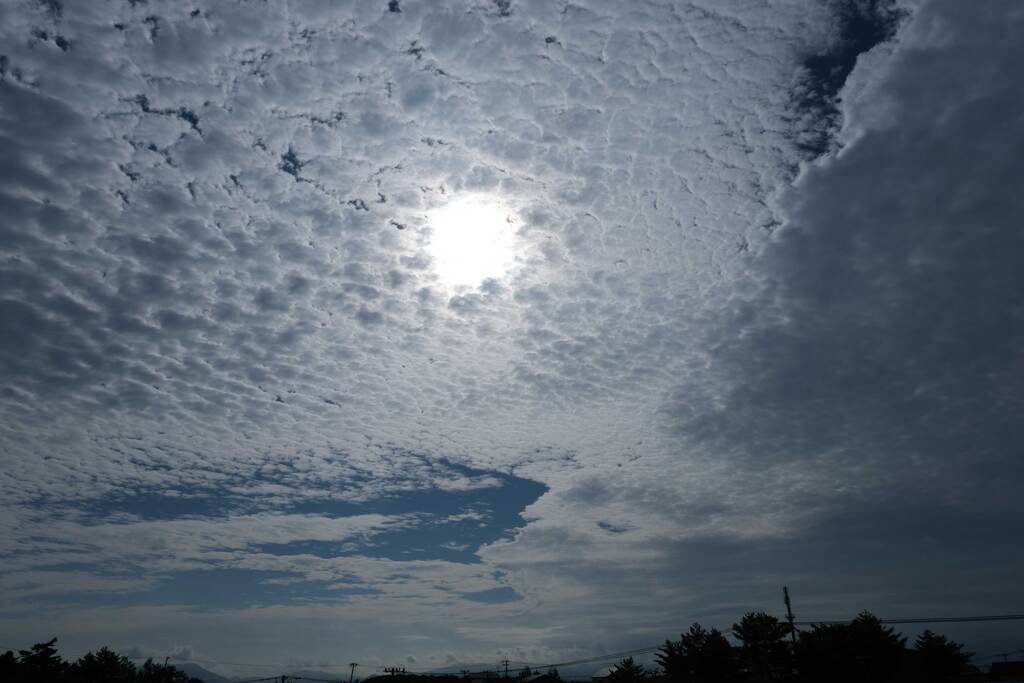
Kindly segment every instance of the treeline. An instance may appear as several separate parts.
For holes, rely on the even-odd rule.
[[[173,666],[157,663],[150,659],[138,667],[128,657],[120,655],[105,647],[95,652],[90,652],[73,662],[66,661],[58,655],[55,638],[49,642],[33,645],[30,650],[8,651],[0,655],[0,680],[4,683],[204,683],[198,679],[191,678]]]
[[[918,637],[912,649],[906,648],[906,639],[868,612],[863,612],[850,623],[819,625],[795,634],[788,625],[763,612],[750,612],[732,626],[731,634],[739,645],[733,646],[723,633],[714,628],[708,630],[695,622],[677,641],[667,640],[657,652],[656,660],[662,671],[648,671],[629,657],[616,665],[608,676],[612,683],[639,683],[653,677],[663,677],[674,683],[882,683],[889,681],[917,683],[940,683],[968,679],[978,671],[969,663],[973,654],[963,651],[963,645],[927,630]]]
[[[653,678],[676,683],[943,683],[972,679],[978,672],[970,663],[973,653],[965,652],[962,645],[930,631],[922,633],[911,648],[907,648],[907,639],[866,611],[849,623],[820,625],[798,632],[765,612],[749,612],[730,629],[737,644],[733,645],[721,631],[695,623],[677,640],[666,640],[654,656],[659,668],[649,671],[629,657],[618,663],[608,675],[609,683],[654,683]],[[55,639],[18,652],[7,651],[0,656],[0,683],[203,683],[170,665],[155,663],[151,658],[140,666],[105,647],[69,663],[58,655]],[[394,683],[422,683],[423,677],[404,674],[387,678]],[[554,668],[546,672],[551,679],[560,679]],[[523,670],[519,678],[530,678],[534,671]],[[454,676],[433,676],[438,679],[454,679]]]

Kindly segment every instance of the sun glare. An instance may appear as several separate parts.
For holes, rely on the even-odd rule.
[[[437,275],[443,283],[451,287],[466,286],[475,287],[488,278],[502,277],[514,264],[514,229],[509,220],[510,212],[495,202],[477,198],[468,198],[454,201],[431,212],[428,217],[431,234],[429,249]]]

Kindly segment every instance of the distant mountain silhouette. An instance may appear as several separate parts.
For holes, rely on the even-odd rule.
[[[207,683],[230,683],[235,679],[230,679],[212,672],[195,663],[190,662],[180,663],[174,663],[175,668],[183,672],[191,678],[195,678]]]
[[[284,673],[290,676],[321,679],[335,681],[342,681],[347,682],[351,673],[347,669],[342,672],[330,672],[321,670],[301,669],[287,669]],[[355,678],[357,683],[362,679],[366,679],[368,675],[360,675],[357,668]]]

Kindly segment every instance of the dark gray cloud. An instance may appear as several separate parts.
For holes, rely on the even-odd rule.
[[[931,481],[942,490],[978,489],[968,498],[995,504],[1001,484],[1017,476],[1022,446],[1018,432],[1020,353],[1024,324],[1017,298],[1024,282],[1017,262],[1023,243],[1015,222],[1021,202],[1012,189],[1021,179],[1011,152],[1019,130],[1015,90],[1000,75],[1019,55],[1009,48],[983,59],[1006,16],[996,10],[964,17],[964,33],[956,38],[960,56],[928,47],[902,46],[890,63],[891,72],[870,94],[889,103],[888,122],[865,126],[838,156],[808,169],[782,202],[788,223],[757,261],[763,282],[757,296],[736,300],[715,359],[730,386],[718,410],[681,421],[680,430],[727,449],[739,443],[751,460],[811,459],[828,454],[878,470],[879,478],[906,483],[923,494]],[[958,99],[958,87],[984,93],[976,99]],[[982,69],[959,67],[963,55],[973,56]],[[941,9],[929,7],[919,22],[936,21]],[[858,108],[870,106],[865,98],[848,108],[857,126]],[[680,418],[692,411],[683,405]]]
[[[683,386],[668,412],[680,437],[715,457],[725,453],[735,467],[771,475],[783,468],[790,475],[773,493],[805,511],[800,548],[786,548],[783,553],[825,564],[829,573],[860,565],[864,576],[916,571],[917,589],[898,581],[904,599],[916,595],[915,610],[926,612],[935,569],[968,554],[978,558],[971,581],[960,582],[961,596],[997,609],[1020,596],[998,567],[1019,565],[1021,558],[1013,540],[1024,514],[1014,492],[1024,452],[1019,426],[1024,316],[1018,301],[1024,282],[1018,262],[1024,243],[1016,221],[1023,207],[1014,188],[1023,180],[1013,153],[1021,136],[1019,92],[1003,75],[1022,55],[1011,34],[1023,15],[998,5],[979,12],[941,1],[921,8],[876,81],[847,88],[842,151],[808,168],[780,203],[787,222],[757,261],[757,295],[736,297],[717,335],[711,396]],[[802,477],[813,477],[817,485],[809,492],[798,483]]]

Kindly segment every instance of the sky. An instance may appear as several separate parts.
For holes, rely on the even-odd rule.
[[[108,1],[2,0],[0,17],[0,650],[57,637],[67,655],[109,645],[126,653],[193,659],[222,674],[249,675],[281,665],[433,668],[459,662],[554,662],[661,643],[695,622],[726,629],[748,609],[782,614],[781,586],[789,585],[798,619],[847,619],[865,608],[884,618],[1023,613],[1024,353],[1023,92],[1015,76],[1024,60],[1024,5],[1014,0],[608,0]],[[981,654],[1023,647],[1017,623],[934,626]]]

